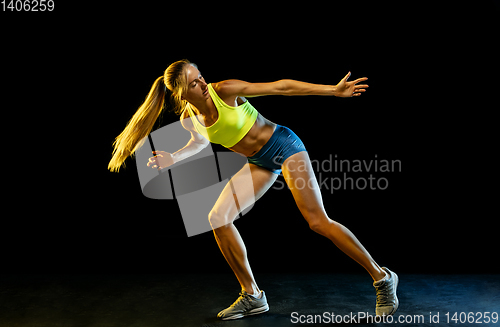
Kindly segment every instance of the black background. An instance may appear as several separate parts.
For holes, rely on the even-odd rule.
[[[486,99],[499,93],[490,80],[498,66],[493,53],[493,37],[498,31],[498,8],[492,3],[464,7],[424,4],[375,4],[355,3],[344,7],[320,2],[297,6],[289,3],[235,5],[229,18],[224,4],[143,2],[124,5],[118,2],[70,4],[56,1],[56,11],[49,13],[2,12],[4,126],[6,150],[2,156],[6,165],[2,245],[4,270],[13,273],[120,273],[231,272],[210,232],[187,238],[176,201],[146,199],[141,193],[135,159],[127,159],[127,167],[118,174],[106,171],[114,140],[143,101],[152,84],[172,62],[186,57],[197,64],[209,83],[232,78],[258,83],[286,78],[324,84],[335,84],[350,70],[353,78],[368,76],[369,90],[359,98],[345,99],[325,97],[262,97],[250,101],[267,119],[294,129],[304,142],[311,158],[321,161],[336,153],[339,159],[381,159],[402,161],[402,172],[375,174],[390,181],[387,191],[321,190],[328,215],[350,229],[379,263],[399,272],[426,273],[497,273],[497,200],[495,127],[490,127],[494,105]],[[329,240],[312,232],[299,212],[289,191],[272,189],[236,225],[246,243],[253,272],[361,272],[362,268],[342,253]],[[165,113],[159,127],[177,121],[175,114]]]

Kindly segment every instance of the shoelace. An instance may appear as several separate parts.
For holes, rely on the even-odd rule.
[[[249,301],[251,301],[248,294],[244,291],[243,291],[239,293],[240,297],[231,305],[231,307],[235,307],[240,305],[244,307],[245,310],[251,309],[251,305],[250,305]]]
[[[377,299],[377,304],[386,304],[388,303],[389,293],[390,289],[387,284],[388,283],[384,283],[384,285],[381,285],[376,287]]]

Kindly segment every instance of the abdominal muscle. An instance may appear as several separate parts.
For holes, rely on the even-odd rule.
[[[255,122],[251,129],[249,131],[239,142],[229,149],[233,151],[241,154],[247,157],[250,157],[256,154],[267,142],[271,137],[277,125],[265,118],[259,113]]]

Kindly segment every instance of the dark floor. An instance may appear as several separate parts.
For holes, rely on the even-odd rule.
[[[59,326],[100,326],[104,327],[119,326],[153,327],[158,326],[296,326],[301,314],[303,321],[320,314],[324,320],[303,325],[312,326],[317,325],[324,326],[333,324],[326,317],[331,317],[331,313],[342,316],[364,312],[374,316],[375,293],[368,275],[328,274],[258,274],[259,286],[266,291],[270,308],[268,313],[233,321],[218,321],[215,317],[218,311],[230,305],[238,297],[239,287],[233,275],[185,274],[181,275],[0,275],[0,327]],[[500,325],[486,323],[484,312],[500,312],[500,275],[412,275],[400,274],[400,284],[398,292],[401,304],[394,320],[402,319],[404,326],[446,326],[469,325],[462,313],[462,323],[446,322],[446,312],[455,313],[472,312],[483,325]],[[373,321],[357,319],[348,324],[375,325]],[[404,318],[408,321],[415,319],[414,315],[422,315],[424,320],[417,323],[404,323]],[[439,313],[439,320],[430,321],[431,312],[433,316]]]

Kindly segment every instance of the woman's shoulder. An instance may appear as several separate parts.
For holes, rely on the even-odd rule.
[[[190,113],[188,108],[187,108],[181,113],[180,118],[181,125],[187,130],[190,131],[194,130],[194,125],[192,121]]]
[[[219,96],[224,97],[230,96],[234,96],[238,95],[240,89],[245,86],[246,82],[239,80],[233,79],[229,79],[231,80],[226,80],[215,83],[211,83],[212,88],[214,89]]]
[[[247,101],[243,97],[239,97],[240,90],[242,86],[243,81],[237,80],[225,80],[217,83],[211,83],[212,88],[220,99],[226,104],[233,107],[241,104],[239,102],[243,103]],[[243,98],[240,102],[238,98]]]

